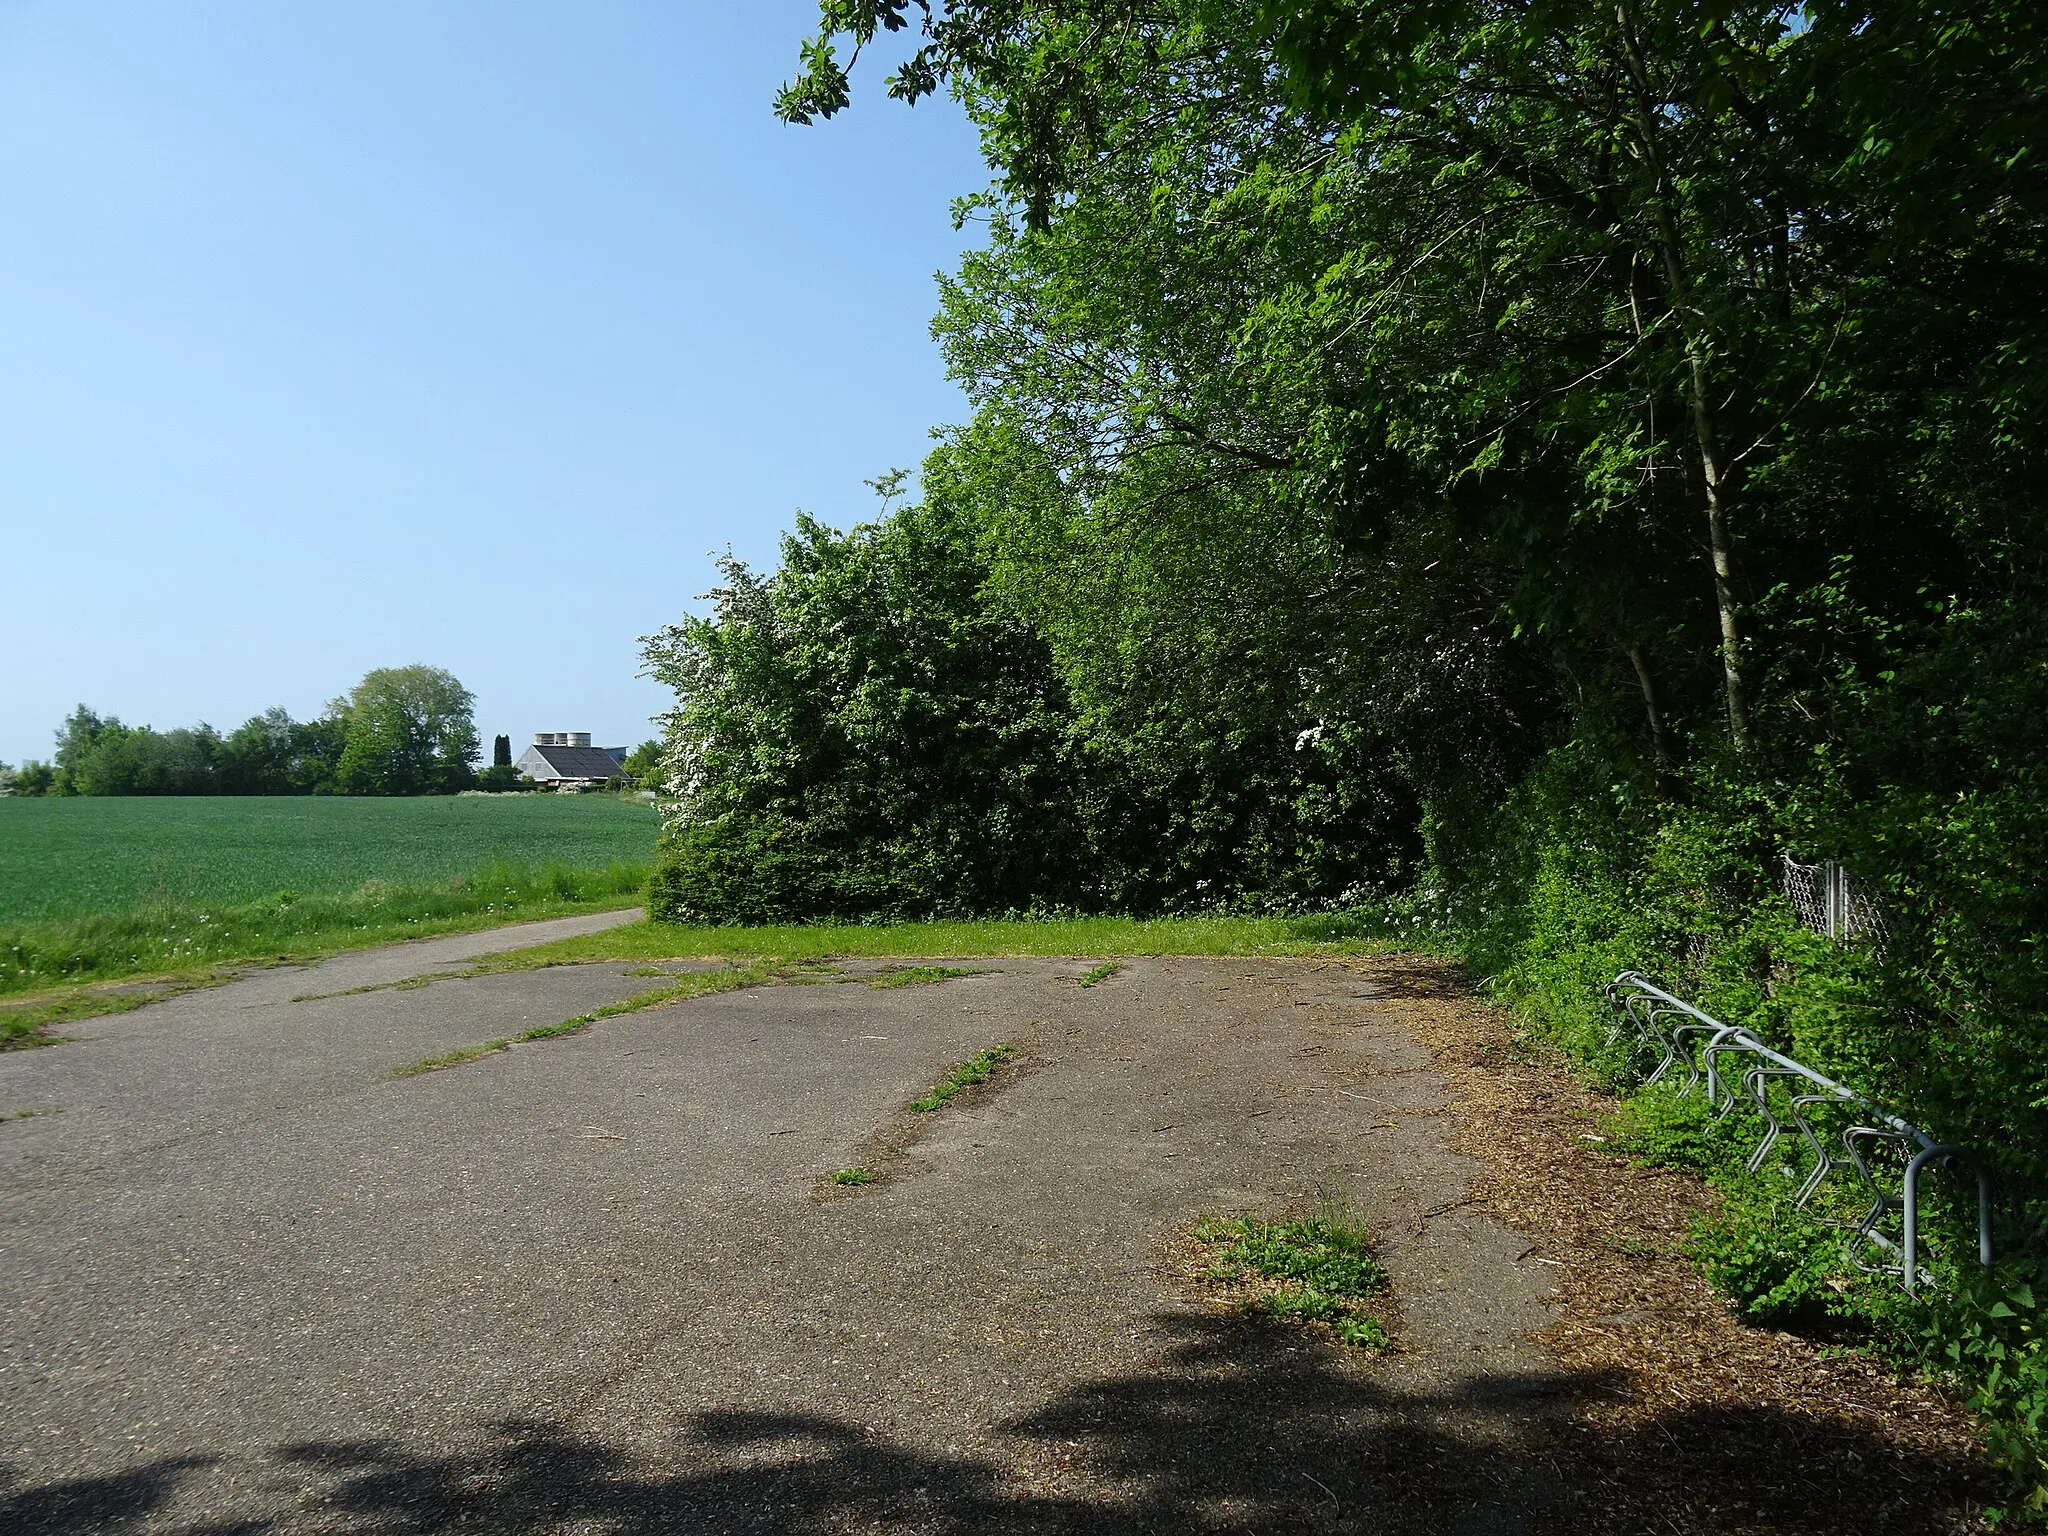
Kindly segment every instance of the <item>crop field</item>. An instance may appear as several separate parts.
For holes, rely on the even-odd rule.
[[[588,868],[651,863],[658,823],[651,807],[600,796],[506,795],[391,799],[326,797],[0,798],[0,923],[107,916],[145,908],[259,901],[285,892],[306,896],[352,892],[370,881],[416,884],[441,881],[491,865]]]

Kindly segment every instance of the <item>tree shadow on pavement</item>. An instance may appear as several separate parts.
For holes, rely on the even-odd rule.
[[[429,1454],[386,1439],[301,1443],[274,1452],[279,1464],[326,1480],[326,1497],[311,1505],[208,1522],[180,1489],[210,1458],[160,1460],[126,1473],[0,1494],[0,1530],[70,1536],[150,1530],[202,1536],[315,1530],[377,1536],[576,1530],[630,1536],[675,1532],[915,1532],[941,1536],[1090,1536],[1149,1531],[1348,1532],[1456,1536],[1495,1532],[1924,1533],[1963,1528],[1954,1513],[1983,1493],[1980,1470],[1963,1463],[1903,1463],[1880,1437],[1824,1417],[1736,1407],[1654,1414],[1626,1435],[1595,1435],[1574,1424],[1573,1408],[1624,1384],[1598,1375],[1480,1376],[1443,1392],[1413,1392],[1300,1332],[1253,1319],[1172,1315],[1155,1320],[1171,1341],[1157,1364],[1058,1393],[1040,1409],[992,1429],[975,1453],[938,1454],[893,1443],[839,1418],[792,1412],[703,1411],[684,1419],[665,1453],[653,1458],[545,1421],[503,1420],[477,1448]]]

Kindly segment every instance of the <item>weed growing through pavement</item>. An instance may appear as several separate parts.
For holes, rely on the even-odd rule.
[[[473,1061],[521,1043],[530,1043],[580,1032],[598,1021],[643,1010],[686,998],[728,991],[770,979],[770,969],[758,966],[692,974],[676,978],[673,985],[649,990],[557,1023],[531,1028],[505,1040],[494,1041],[429,1058],[394,1069],[390,1076],[402,1078]]]
[[[878,1176],[874,1171],[860,1167],[850,1167],[835,1170],[832,1175],[832,1181],[835,1185],[850,1186],[866,1185],[875,1182]]]
[[[1230,1288],[1237,1307],[1278,1318],[1324,1325],[1342,1343],[1361,1348],[1384,1349],[1389,1341],[1384,1327],[1363,1305],[1364,1299],[1385,1290],[1388,1277],[1372,1254],[1369,1233],[1357,1219],[1336,1205],[1326,1205],[1312,1216],[1277,1222],[1210,1219],[1196,1227],[1193,1238],[1208,1250],[1204,1279]]]
[[[964,1089],[987,1081],[997,1065],[1015,1051],[1015,1045],[1005,1043],[986,1048],[970,1059],[957,1065],[948,1076],[924,1097],[912,1103],[910,1107],[914,1112],[927,1113],[935,1111]]]
[[[970,970],[939,966],[911,966],[894,969],[870,980],[867,984],[872,988],[889,988],[936,983],[977,974]]]
[[[510,1048],[512,1041],[501,1039],[475,1046],[465,1047],[440,1055],[426,1058],[395,1068],[390,1075],[395,1078],[406,1078],[449,1067],[460,1065]]]
[[[288,1001],[298,1003],[360,995],[386,990],[414,990],[426,987],[437,981],[449,979],[463,979],[465,972],[436,972],[409,977],[394,981],[367,984],[331,993],[296,995]]]
[[[1121,969],[1118,962],[1110,961],[1094,967],[1079,980],[1078,985],[1083,988],[1091,988],[1115,975]]]

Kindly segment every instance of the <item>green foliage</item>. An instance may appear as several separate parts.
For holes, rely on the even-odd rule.
[[[955,1066],[948,1075],[927,1094],[909,1105],[914,1112],[929,1113],[936,1111],[965,1089],[988,1081],[1000,1063],[1015,1053],[1015,1045],[999,1044],[984,1049],[971,1058]]]
[[[1984,1421],[1989,1448],[2023,1491],[2020,1508],[2031,1518],[2048,1513],[2048,1341],[2043,1332],[2039,1294],[2048,1294],[2048,1275],[2039,1256],[2030,1255],[1989,1275],[1967,1275],[1953,1293],[1938,1298],[1929,1317],[1920,1320],[1915,1341],[1931,1363],[1971,1385],[1970,1405]]]
[[[832,1181],[835,1185],[846,1186],[858,1186],[875,1182],[878,1176],[873,1171],[859,1167],[850,1167],[835,1170],[832,1175]]]
[[[1146,737],[1076,708],[1045,644],[1018,613],[984,594],[989,574],[954,486],[941,482],[926,503],[844,536],[803,519],[772,578],[729,563],[714,617],[673,626],[648,641],[650,670],[677,690],[666,765],[676,791],[653,896],[655,914],[671,921],[769,922],[1079,908],[1185,909],[1247,899],[1334,901],[1356,882],[1357,850],[1397,838],[1399,799],[1382,796],[1380,775],[1340,792],[1336,751],[1300,752],[1292,720],[1275,717],[1215,739],[1166,718]]]
[[[58,731],[55,764],[26,763],[13,786],[22,795],[136,796],[440,793],[466,786],[477,748],[468,695],[445,671],[415,667],[372,672],[348,700],[340,700],[318,721],[297,722],[281,707],[252,717],[224,737],[205,724],[159,732],[148,726],[131,727],[80,704]]]
[[[66,720],[57,737],[56,763],[51,786],[57,793],[83,795],[183,795],[211,793],[214,789],[214,760],[221,741],[209,725],[160,733],[147,726],[129,728],[112,716],[104,719],[82,704]]]
[[[1764,1326],[1787,1327],[1814,1323],[1845,1310],[1845,1296],[1854,1273],[1842,1255],[1840,1229],[1810,1215],[1793,1210],[1781,1191],[1766,1192],[1739,1183],[1729,1190],[1722,1203],[1696,1226],[1689,1250],[1712,1282],[1733,1301],[1743,1318]]]
[[[1644,1165],[1685,1168],[1705,1176],[1730,1176],[1740,1169],[1756,1139],[1753,1133],[1744,1141],[1741,1133],[1753,1131],[1754,1119],[1746,1116],[1732,1124],[1719,1118],[1702,1091],[1681,1094],[1660,1084],[1635,1094],[1605,1128],[1615,1150]]]
[[[803,918],[982,911],[1026,904],[1040,887],[1085,864],[1061,713],[1038,641],[976,600],[983,574],[959,526],[938,512],[914,512],[842,537],[805,518],[784,544],[782,569],[766,579],[729,560],[713,619],[690,619],[648,640],[649,669],[678,692],[666,760],[675,796],[653,899],[655,914],[674,920],[782,921]]]
[[[474,697],[447,670],[421,665],[375,669],[365,675],[338,711],[347,731],[335,778],[342,793],[370,795],[407,795],[450,792],[470,786],[481,745],[473,722]]]
[[[1205,1221],[1195,1229],[1195,1241],[1210,1247],[1208,1277],[1233,1285],[1250,1285],[1249,1306],[1274,1317],[1328,1324],[1342,1342],[1357,1347],[1381,1349],[1389,1342],[1383,1327],[1359,1302],[1387,1288],[1387,1276],[1372,1253],[1369,1233],[1354,1218],[1331,1208],[1306,1218],[1266,1223],[1246,1219]]]
[[[626,962],[712,956],[750,957],[804,963],[849,956],[930,957],[1152,955],[1308,955],[1326,957],[1381,953],[1386,946],[1378,940],[1326,940],[1303,936],[1301,921],[1277,916],[1209,916],[1160,919],[1121,917],[1009,918],[891,924],[872,923],[765,926],[679,925],[648,921],[521,951],[522,963],[567,964],[600,961]]]
[[[12,794],[29,797],[38,797],[55,792],[56,772],[54,764],[34,759],[27,759],[11,773],[7,788]]]
[[[219,793],[247,795],[319,794],[334,793],[339,763],[345,743],[345,726],[335,714],[311,722],[295,722],[283,708],[274,708],[251,718],[221,741],[215,754],[216,788]]]
[[[941,966],[919,965],[894,968],[868,982],[870,989],[890,989],[912,986],[933,984],[976,974],[970,970]]]
[[[475,787],[478,791],[488,793],[515,793],[538,792],[543,787],[527,777],[510,764],[495,764],[476,776]]]
[[[654,738],[643,742],[628,755],[622,766],[629,782],[633,787],[645,790],[661,790],[665,756],[662,743]]]

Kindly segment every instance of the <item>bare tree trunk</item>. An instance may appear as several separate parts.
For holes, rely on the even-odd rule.
[[[1734,597],[1731,549],[1727,523],[1725,470],[1712,409],[1707,396],[1705,363],[1689,339],[1687,347],[1692,396],[1692,411],[1700,448],[1708,518],[1710,546],[1731,738],[1739,753],[1749,751],[1748,698],[1741,666],[1742,636]]]
[[[1734,591],[1732,550],[1727,517],[1730,486],[1708,383],[1708,359],[1692,301],[1682,239],[1672,204],[1671,187],[1662,161],[1651,102],[1651,83],[1625,0],[1616,7],[1618,27],[1635,95],[1632,112],[1645,167],[1652,176],[1661,262],[1673,312],[1679,322],[1688,370],[1688,401],[1700,453],[1730,735],[1737,752],[1748,753],[1750,743],[1748,695],[1742,668],[1743,639]]]
[[[1660,770],[1669,769],[1672,759],[1669,741],[1654,678],[1641,648],[1631,643],[1627,648],[1627,654],[1635,670],[1643,698],[1647,721],[1655,757]]]

